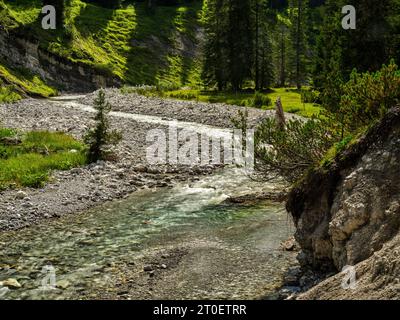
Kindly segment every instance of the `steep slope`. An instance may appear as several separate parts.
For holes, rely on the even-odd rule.
[[[41,0],[17,0],[10,2],[0,0],[2,11],[0,15],[0,42],[2,46],[0,56],[11,65],[21,65],[39,74],[50,83],[62,89],[87,91],[102,86],[120,85],[125,83],[134,85],[151,84],[176,87],[195,84],[199,77],[198,42],[201,32],[200,23],[201,1],[195,1],[179,6],[158,7],[154,14],[147,12],[143,2],[129,1],[122,8],[115,10],[107,9],[78,0],[69,0],[65,14],[65,28],[61,30],[42,30],[40,18]]]
[[[287,208],[294,218],[296,226],[296,238],[302,249],[298,259],[303,266],[317,269],[341,271],[344,266],[355,265],[360,278],[357,289],[347,293],[341,287],[343,274],[327,280],[304,296],[311,298],[357,298],[376,297],[385,298],[400,297],[399,273],[400,189],[398,182],[400,175],[400,108],[392,108],[385,117],[345,152],[337,156],[329,168],[321,168],[308,175],[306,179],[290,192]],[[325,289],[325,294],[321,294]]]
[[[0,102],[11,102],[19,99],[27,95],[35,97],[47,97],[57,95],[57,90],[47,85],[41,77],[31,72],[27,69],[19,67],[10,67],[4,60],[0,59]]]

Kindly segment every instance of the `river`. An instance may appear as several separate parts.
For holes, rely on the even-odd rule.
[[[192,184],[180,183],[171,188],[146,189],[134,193],[126,199],[110,202],[87,211],[66,216],[24,229],[0,234],[0,282],[9,279],[16,279],[22,287],[0,291],[1,299],[198,299],[258,299],[274,294],[289,266],[294,263],[294,253],[282,251],[279,244],[292,235],[292,224],[287,215],[283,204],[263,200],[246,204],[234,204],[225,202],[226,198],[282,188],[281,184],[254,181],[239,168],[227,167]],[[149,263],[152,267],[150,272],[142,270]]]

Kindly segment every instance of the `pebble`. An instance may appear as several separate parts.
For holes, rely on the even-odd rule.
[[[15,196],[16,199],[20,199],[21,200],[25,198],[26,196],[27,198],[27,193],[23,191],[18,191]]]
[[[61,289],[65,289],[69,287],[70,286],[70,282],[67,280],[59,280],[61,281],[57,281],[56,287]]]
[[[14,289],[18,289],[22,287],[21,284],[15,279],[11,278],[3,281],[0,281],[0,286],[9,287],[7,288]]]
[[[150,272],[154,270],[154,268],[150,265],[145,265],[143,268],[144,271],[146,272]]]

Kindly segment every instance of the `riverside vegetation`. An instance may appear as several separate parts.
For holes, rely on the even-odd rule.
[[[109,148],[119,142],[122,138],[121,133],[115,130],[110,130],[107,117],[107,114],[110,110],[110,106],[105,100],[105,96],[104,91],[99,91],[98,96],[94,103],[97,112],[94,118],[95,124],[94,128],[89,128],[85,136],[86,145],[61,132],[37,131],[26,132],[26,133],[11,129],[0,127],[0,189],[23,187],[43,187],[44,183],[49,179],[49,175],[52,170],[66,170],[108,158],[112,158],[112,153]]]

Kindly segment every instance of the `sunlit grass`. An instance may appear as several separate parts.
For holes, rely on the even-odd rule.
[[[255,93],[251,92],[228,92],[206,91],[191,89],[169,90],[165,90],[158,88],[146,88],[142,89],[133,87],[133,88],[126,87],[121,90],[124,93],[137,92],[137,93],[149,96],[156,96],[184,100],[190,100],[211,103],[224,103],[233,105],[253,107],[254,105],[253,100],[254,102]],[[274,104],[278,97],[280,97],[285,112],[292,113],[306,117],[318,116],[322,108],[319,105],[311,103],[303,103],[299,92],[293,88],[275,88],[266,93],[257,93],[260,95],[265,97],[265,102],[260,108],[265,110],[274,108]]]
[[[4,137],[15,137],[19,135],[15,130],[2,128],[0,131],[0,190],[15,187],[41,187],[49,179],[49,175],[52,170],[67,170],[71,168],[83,165],[87,162],[84,145],[66,134],[43,131],[28,132],[22,136],[22,142],[15,145],[8,145],[1,142]]]
[[[7,81],[7,83],[19,88],[23,91],[31,95],[36,96],[46,97],[53,96],[57,94],[57,90],[47,85],[39,76],[32,73],[28,70],[23,68],[12,68],[8,67],[4,61],[0,60],[0,86],[1,84],[0,93],[0,102],[11,102],[17,100],[21,97],[19,93],[10,86],[6,90],[7,86],[2,82]]]

